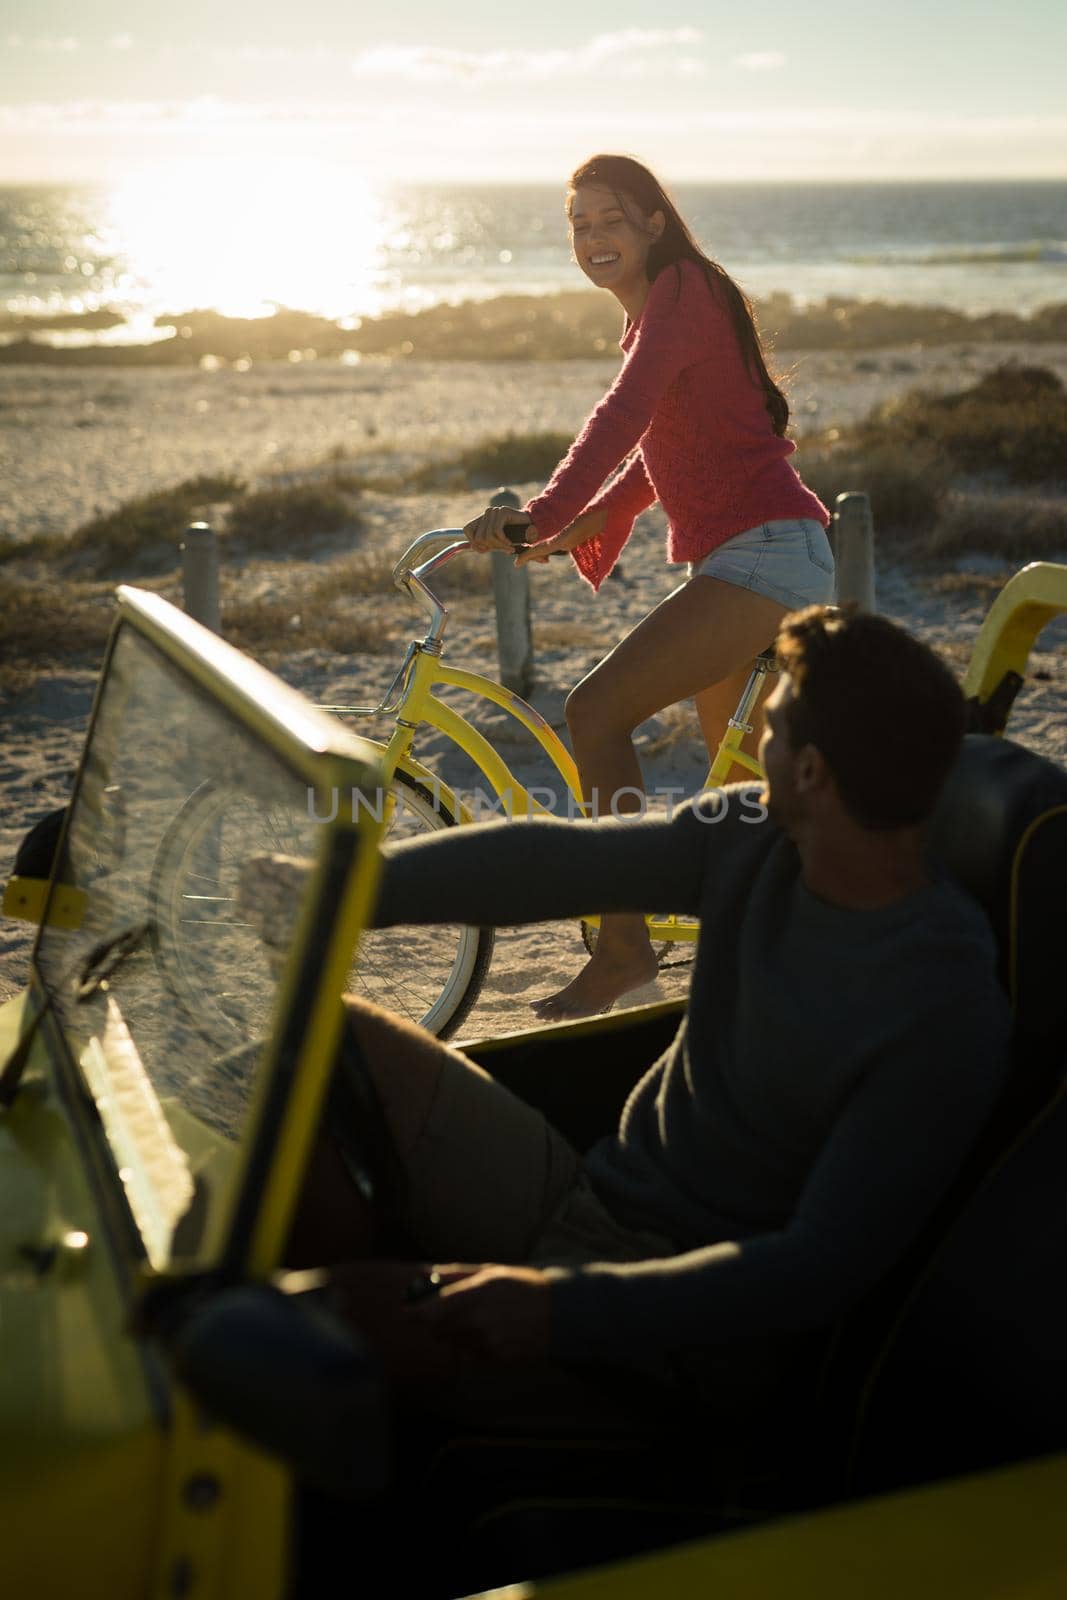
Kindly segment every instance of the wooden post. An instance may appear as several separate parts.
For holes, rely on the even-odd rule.
[[[497,629],[499,673],[502,684],[525,697],[530,692],[533,676],[533,655],[530,619],[530,592],[528,567],[517,568],[511,555],[502,551],[493,553],[491,558]],[[509,489],[500,488],[489,504],[519,508],[521,503],[517,495]]]
[[[839,605],[855,602],[861,610],[872,612],[876,609],[875,586],[875,548],[873,519],[868,494],[860,492],[847,492],[836,496],[831,534],[836,566],[836,600]]]
[[[216,633],[221,633],[220,616],[218,542],[214,531],[207,523],[195,522],[187,528],[180,548],[183,556],[183,605],[186,613]]]

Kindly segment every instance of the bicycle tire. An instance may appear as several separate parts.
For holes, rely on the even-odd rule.
[[[284,814],[209,779],[188,796],[165,832],[156,853],[149,885],[149,904],[156,961],[162,976],[198,1031],[216,1045],[227,1049],[268,1032],[275,988],[269,958],[253,929],[236,915],[236,875],[242,861],[258,851],[291,853],[307,840]],[[366,931],[346,983],[346,993],[361,995],[447,1039],[467,1017],[482,988],[493,950],[493,929],[458,925]],[[424,833],[458,825],[449,803],[400,770],[394,780],[396,801],[387,833]]]
[[[493,952],[495,936],[493,928],[450,924],[367,931],[361,940],[356,971],[359,979],[357,991],[410,1019],[441,1039],[451,1038],[472,1010],[482,989]],[[437,996],[421,1015],[417,1015],[418,1001],[401,1005],[400,977],[387,978],[388,969],[404,967],[423,973],[426,959],[420,956],[400,962],[398,951],[401,939],[409,942],[417,937],[433,951],[437,946],[436,962],[445,962],[444,949],[454,946],[454,955],[436,993],[437,978],[431,973],[423,980],[426,994],[433,988]],[[401,800],[410,814],[409,823],[418,823],[417,831],[432,832],[461,824],[449,803],[400,769],[393,778]],[[399,1003],[391,1004],[368,985],[372,961],[383,993],[394,995]],[[404,988],[412,993],[413,978],[409,975],[403,978]],[[392,836],[400,807],[398,803],[388,833]]]

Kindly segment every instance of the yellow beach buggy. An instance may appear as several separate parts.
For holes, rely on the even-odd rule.
[[[319,801],[333,791],[373,792],[379,780],[371,748],[248,659],[153,595],[123,588],[73,795],[44,872],[21,872],[8,883],[4,911],[40,922],[28,990],[0,1010],[0,1555],[4,1594],[47,1600],[223,1600],[382,1593],[592,1596],[1006,1596],[1027,1600],[1067,1594],[1067,1098],[1067,773],[1000,736],[1035,636],[1067,603],[1067,567],[1027,566],[999,596],[979,637],[967,682],[975,725],[937,817],[934,846],[991,915],[1016,1016],[1012,1085],[984,1142],[905,1263],[801,1361],[791,1390],[772,1396],[744,1439],[710,1441],[704,1428],[611,1439],[456,1435],[441,1446],[399,1505],[396,1570],[370,1571],[358,1537],[360,1511],[388,1492],[391,1471],[389,1402],[372,1350],[332,1315],[309,1277],[281,1272],[286,1237],[318,1124],[337,1092],[341,990],[376,891],[378,822],[372,807],[328,811]],[[273,1017],[268,1037],[227,1048],[172,991],[155,952],[158,844],[191,791],[212,780],[239,786],[257,808],[302,819],[314,866],[287,954],[211,946]],[[614,1123],[623,1096],[678,1023],[670,1004],[473,1044],[470,1053],[584,1146]],[[381,1180],[381,1141],[359,1098],[359,1064],[348,1060],[346,1118],[355,1178],[371,1197]]]

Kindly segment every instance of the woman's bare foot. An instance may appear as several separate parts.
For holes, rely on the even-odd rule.
[[[641,940],[605,941],[602,934],[593,955],[577,977],[557,993],[533,1002],[532,1009],[540,1020],[548,1022],[584,1017],[606,1011],[621,996],[654,980],[658,972],[658,962],[641,925]]]

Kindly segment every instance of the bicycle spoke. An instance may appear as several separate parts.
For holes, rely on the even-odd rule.
[[[188,803],[192,814],[180,818],[160,848],[154,907],[159,925],[157,952],[173,986],[203,1030],[227,1042],[265,1030],[277,979],[254,923],[239,912],[238,887],[245,863],[256,854],[308,855],[308,831],[301,818],[285,815],[224,789],[208,787]],[[346,983],[346,993],[359,994],[443,1033],[454,1027],[470,1007],[482,981],[492,945],[490,932],[454,925],[425,930],[370,930],[363,935]],[[398,777],[387,832],[395,840],[455,824],[451,815],[426,791],[406,777]],[[241,972],[241,985],[232,981]]]

